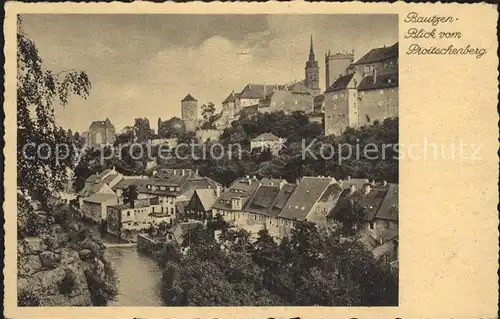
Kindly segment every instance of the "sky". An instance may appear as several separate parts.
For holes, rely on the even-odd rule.
[[[153,129],[157,129],[157,121],[159,117],[163,120],[180,115],[180,101],[189,93],[195,97],[200,105],[212,101],[219,110],[222,102],[232,90],[239,93],[247,83],[281,84],[303,79],[305,63],[308,58],[310,39],[313,35],[315,52],[320,68],[320,88],[325,89],[325,73],[324,56],[326,52],[350,52],[354,50],[356,60],[373,48],[391,45],[398,41],[398,21],[396,15],[202,15],[161,14],[155,15],[109,14],[105,15],[49,14],[31,14],[22,16],[22,24],[29,38],[34,41],[42,58],[44,68],[57,72],[66,69],[82,70],[88,73],[93,87],[87,100],[76,97],[71,97],[67,106],[56,106],[56,122],[65,128],[80,132],[87,131],[91,121],[110,119],[118,131],[128,125],[132,125],[136,117],[148,117]]]

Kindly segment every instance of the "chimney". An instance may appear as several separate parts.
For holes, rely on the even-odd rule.
[[[248,87],[250,90],[252,86],[249,82]]]
[[[253,179],[256,180],[257,180],[257,178],[254,174],[253,176]]]
[[[384,179],[382,183],[384,187],[385,186],[387,185],[387,181],[385,180]]]
[[[195,169],[195,175],[198,176],[199,174],[199,173],[198,169]]]
[[[185,170],[183,169],[181,169],[181,176],[184,176],[185,174]]]
[[[351,176],[347,176],[347,180],[351,180]]]
[[[372,186],[376,186],[376,182],[374,178],[371,183]]]
[[[221,192],[221,186],[217,185],[215,189],[215,193],[218,199],[219,196],[220,198]]]
[[[173,175],[176,175],[177,170],[175,169],[173,169]]]

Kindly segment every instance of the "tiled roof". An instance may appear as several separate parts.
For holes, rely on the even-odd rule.
[[[342,185],[344,189],[337,203],[328,216],[332,217],[340,213],[340,210],[345,208],[348,202],[351,201],[355,208],[362,209],[365,213],[364,220],[371,221],[375,218],[393,219],[397,219],[397,211],[393,217],[392,215],[394,211],[392,206],[394,197],[397,198],[397,194],[390,197],[387,201],[386,199],[389,194],[389,188],[394,194],[394,184],[385,185],[372,185],[363,180],[353,180],[349,181],[344,181]],[[366,184],[370,185],[370,190],[367,195],[363,189]],[[382,206],[383,202],[385,202],[383,210],[383,217],[379,217],[378,214]],[[353,193],[349,192],[350,185],[354,185],[355,189]],[[358,182],[363,181],[362,185]]]
[[[233,92],[231,92],[228,96],[222,103],[224,103],[235,102],[238,97],[238,94]]]
[[[374,76],[367,76],[363,78],[358,86],[358,90],[368,90],[385,88],[398,87],[398,73],[391,73],[389,74],[378,75],[374,83]]]
[[[116,189],[127,189],[130,185],[134,185],[138,187],[139,188],[142,186],[147,184],[148,183],[148,179],[138,178],[123,178],[113,187],[114,191]]]
[[[96,193],[92,195],[83,199],[87,202],[98,203],[104,203],[113,201],[116,203],[118,202],[118,198],[117,196],[113,194],[101,193]]]
[[[251,140],[254,141],[278,141],[279,139],[280,138],[271,133],[263,133]]]
[[[108,184],[112,182],[118,175],[117,173],[114,173],[110,174],[103,179],[102,182]]]
[[[290,219],[304,220],[307,216],[314,205],[326,190],[332,181],[336,181],[332,178],[314,177],[303,177],[301,181],[298,184],[282,210],[277,217],[280,217]]]
[[[218,186],[220,186],[220,184],[211,179],[207,177],[197,177],[195,178],[190,178],[183,186],[181,190],[182,194],[186,196],[186,198],[190,199],[196,189],[210,189],[208,188],[214,189]]]
[[[395,43],[395,44],[389,47],[385,47],[373,49],[366,54],[356,62],[354,64],[358,65],[359,64],[365,64],[378,62],[393,58],[398,56],[398,43]]]
[[[398,184],[389,184],[389,186],[385,197],[376,215],[376,218],[398,221]]]
[[[224,201],[229,201],[233,198],[240,197],[243,201],[243,207],[248,199],[250,198],[260,184],[259,180],[251,178],[240,178],[235,180],[231,186],[227,190],[223,192],[215,202],[212,207],[213,208],[218,209],[231,210],[231,203],[227,203]]]
[[[279,186],[261,186],[254,195],[249,201],[245,208],[245,211],[253,212],[255,213],[266,214],[267,211],[271,206],[278,194],[280,190]]]
[[[288,200],[292,194],[296,186],[295,184],[285,184],[280,190],[279,194],[276,197],[268,213],[269,215],[273,216],[277,216],[281,211]]]
[[[351,81],[354,75],[354,73],[352,73],[350,74],[344,75],[338,78],[325,92],[325,93],[337,91],[344,89],[346,89]]]
[[[182,102],[190,101],[194,101],[197,102],[197,101],[191,94],[187,94],[181,101]]]
[[[268,93],[272,92],[275,88],[277,88],[281,90],[285,88],[287,86],[283,85],[275,85],[255,84],[248,84],[241,92],[238,96],[239,99],[264,99]]]
[[[288,90],[295,94],[311,94],[308,88],[304,84],[300,82],[297,82],[293,84],[289,86],[288,85]]]
[[[183,192],[183,188],[188,181],[193,178],[199,178],[199,175],[194,171],[190,169],[161,169],[144,185],[140,188],[138,192],[158,195],[177,196]],[[154,190],[148,188],[148,185],[163,186],[168,187],[168,189],[162,190],[158,188]],[[174,187],[179,190],[170,190],[169,187]]]
[[[195,192],[200,200],[205,211],[209,211],[217,198],[216,190],[212,189],[197,189],[193,192]]]

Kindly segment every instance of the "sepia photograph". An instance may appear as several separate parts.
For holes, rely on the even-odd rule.
[[[398,226],[399,170],[399,75],[398,14],[48,14],[18,14],[17,21],[17,303],[19,307],[126,306],[178,307],[201,306],[399,306]]]

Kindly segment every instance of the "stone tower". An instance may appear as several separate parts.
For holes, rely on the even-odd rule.
[[[198,106],[198,102],[191,94],[187,94],[185,98],[181,100],[181,117],[185,124],[186,132],[193,132],[196,130],[198,121],[199,113]]]
[[[314,97],[320,94],[319,79],[319,68],[317,60],[316,62],[313,46],[313,39],[311,35],[311,37],[309,59],[306,63],[305,70],[305,83],[304,83],[311,92]]]
[[[326,86],[325,90],[327,90],[340,76],[345,75],[349,72],[348,70],[350,66],[354,61],[354,51],[351,53],[336,53],[332,54],[329,50],[328,54],[325,53],[325,74]]]

